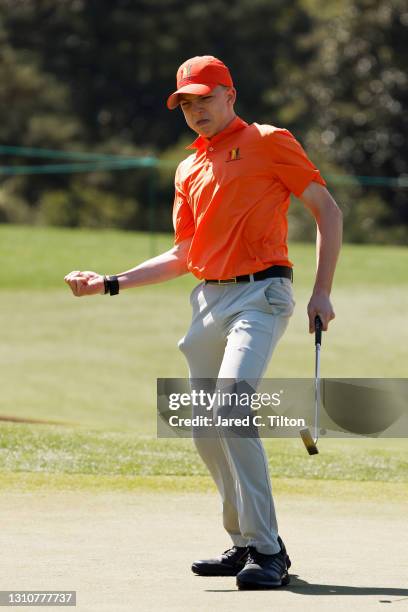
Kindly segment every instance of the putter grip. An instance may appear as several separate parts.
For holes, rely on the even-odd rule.
[[[319,344],[320,345],[321,345],[322,333],[322,322],[318,314],[315,318],[315,345]]]

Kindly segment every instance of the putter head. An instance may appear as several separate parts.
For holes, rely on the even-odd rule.
[[[319,452],[312,436],[309,429],[305,427],[305,429],[300,430],[300,434],[306,448],[310,456],[311,455],[318,454],[318,451]]]

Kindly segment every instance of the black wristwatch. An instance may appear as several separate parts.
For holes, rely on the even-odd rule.
[[[110,276],[104,276],[104,286],[105,288],[104,292],[105,294],[109,293],[111,296],[116,295],[119,293],[119,284],[118,277],[114,275]]]

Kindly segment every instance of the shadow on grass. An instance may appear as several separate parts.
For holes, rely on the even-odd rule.
[[[303,595],[316,596],[326,595],[347,596],[365,596],[370,595],[388,597],[398,597],[398,599],[380,599],[378,603],[392,603],[400,601],[408,601],[408,589],[404,588],[370,587],[355,587],[340,585],[309,583],[301,578],[297,575],[291,575],[291,582],[289,586],[279,588],[279,591],[287,591]],[[238,592],[237,589],[206,589],[206,592]]]

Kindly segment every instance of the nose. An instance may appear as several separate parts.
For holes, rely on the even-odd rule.
[[[195,114],[195,112],[199,113],[200,112],[204,109],[204,105],[202,101],[199,99],[197,99],[192,102],[192,110]]]

